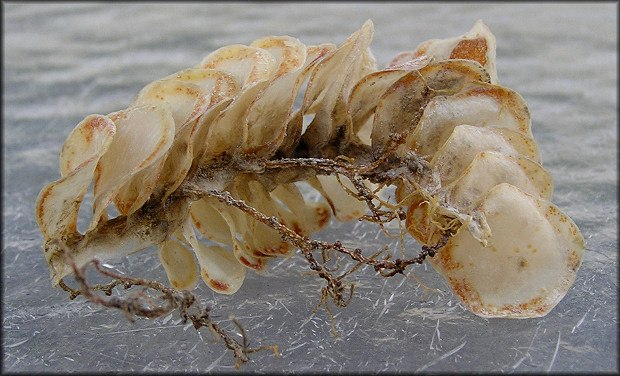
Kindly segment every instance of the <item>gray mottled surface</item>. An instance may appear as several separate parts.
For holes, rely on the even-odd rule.
[[[64,138],[83,117],[94,112],[104,114],[125,108],[143,85],[199,62],[209,52],[223,45],[250,42],[261,35],[294,35],[306,44],[339,43],[372,17],[376,33],[371,47],[381,67],[400,51],[413,49],[423,40],[461,35],[481,17],[497,37],[499,82],[521,93],[528,102],[533,116],[533,131],[543,153],[544,166],[555,176],[554,202],[574,219],[587,241],[587,253],[575,284],[563,301],[547,317],[526,320],[482,319],[464,310],[430,266],[414,269],[421,281],[444,292],[427,294],[414,280],[397,277],[383,280],[368,268],[357,274],[355,298],[347,308],[334,310],[339,339],[331,336],[329,315],[323,310],[312,314],[321,286],[317,278],[300,274],[306,267],[300,257],[273,261],[264,276],[249,272],[242,290],[232,296],[218,296],[202,285],[196,292],[224,327],[233,329],[228,315],[234,314],[246,329],[252,345],[278,344],[283,357],[277,359],[268,352],[255,353],[243,371],[269,372],[436,371],[524,372],[617,371],[617,5],[612,3],[530,4],[509,3],[488,5],[404,3],[347,3],[237,4],[201,3],[179,4],[4,4],[3,170],[3,241],[2,328],[3,372],[119,371],[124,372],[231,371],[235,361],[221,344],[213,344],[207,330],[198,332],[181,324],[177,316],[129,323],[121,313],[104,310],[79,298],[71,302],[65,292],[51,288],[41,248],[42,241],[34,217],[34,202],[41,187],[59,177],[57,159]],[[352,223],[335,225],[319,237],[373,250],[389,245],[397,253],[397,243],[380,235],[375,227]],[[113,264],[117,270],[166,280],[152,249]],[[411,239],[406,245],[413,253],[419,248]]]

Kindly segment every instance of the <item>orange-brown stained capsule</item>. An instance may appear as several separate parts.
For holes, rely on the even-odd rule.
[[[450,55],[450,59],[464,59],[473,60],[479,62],[482,66],[486,65],[487,61],[487,41],[483,38],[476,38],[478,39],[460,41],[452,51]]]

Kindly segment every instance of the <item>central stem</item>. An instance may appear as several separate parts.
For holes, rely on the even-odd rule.
[[[93,259],[104,260],[122,257],[160,243],[173,233],[186,219],[192,202],[206,196],[213,196],[227,205],[237,207],[280,233],[283,239],[301,249],[304,254],[313,251],[308,246],[309,240],[299,235],[281,223],[279,219],[265,216],[241,200],[235,200],[225,189],[238,174],[254,173],[263,184],[272,183],[265,187],[271,189],[280,184],[285,184],[303,180],[316,175],[342,174],[354,182],[363,178],[375,183],[386,184],[399,177],[404,177],[418,180],[425,175],[423,165],[413,154],[402,159],[393,154],[388,158],[383,158],[370,164],[356,165],[345,162],[321,158],[287,158],[276,160],[259,160],[234,158],[206,168],[200,166],[193,171],[170,197],[163,201],[158,197],[152,197],[137,211],[127,216],[120,216],[103,222],[97,227],[83,235],[78,233],[65,236],[62,240],[68,244],[73,253],[72,257],[77,267],[82,267]],[[72,272],[56,242],[50,239],[45,246],[45,253],[50,266],[52,283],[56,285],[63,278]],[[368,196],[368,192],[360,192],[362,197]],[[355,256],[352,250],[349,255],[360,262]]]

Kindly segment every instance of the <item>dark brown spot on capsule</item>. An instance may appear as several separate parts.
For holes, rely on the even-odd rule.
[[[209,281],[209,285],[214,289],[220,291],[226,291],[230,289],[230,285],[226,283],[222,282],[219,281],[214,279],[210,279]]]

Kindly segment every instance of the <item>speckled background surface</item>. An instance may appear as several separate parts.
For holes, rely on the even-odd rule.
[[[301,257],[273,261],[263,276],[249,272],[242,290],[231,296],[218,296],[202,285],[195,291],[204,304],[212,305],[214,318],[227,329],[233,329],[229,316],[233,313],[246,329],[252,345],[279,345],[282,357],[277,359],[268,352],[255,353],[242,370],[248,372],[519,372],[617,371],[617,5],[613,3],[503,3],[499,4],[355,3],[254,3],[236,4],[210,3],[106,4],[29,4],[3,3],[3,228],[2,343],[4,372],[84,372],[93,371],[138,372],[179,372],[232,371],[236,360],[204,330],[198,332],[181,323],[177,315],[130,324],[121,313],[104,310],[52,288],[41,249],[42,239],[34,218],[34,203],[41,187],[59,177],[57,159],[64,139],[78,122],[90,113],[106,114],[126,107],[143,85],[195,64],[217,47],[237,43],[247,44],[260,36],[289,34],[307,44],[340,43],[371,17],[376,31],[371,47],[381,68],[400,51],[410,50],[426,39],[457,36],[467,31],[481,17],[497,38],[497,66],[500,83],[519,92],[530,105],[534,134],[542,152],[544,166],[553,173],[555,185],[553,201],[574,219],[587,241],[587,253],[575,284],[561,303],[545,317],[525,320],[483,319],[466,312],[431,266],[416,267],[416,276],[444,294],[427,293],[413,280],[400,277],[381,279],[369,267],[357,273],[355,296],[348,308],[333,310],[339,338],[331,336],[329,315],[323,310],[311,313],[319,298],[320,280],[300,273],[308,269]],[[387,245],[398,253],[398,243],[381,235],[377,228],[357,223],[335,224],[319,238],[375,250]],[[116,270],[166,280],[155,251],[151,249],[112,264]],[[420,248],[410,239],[406,247],[415,253]]]

